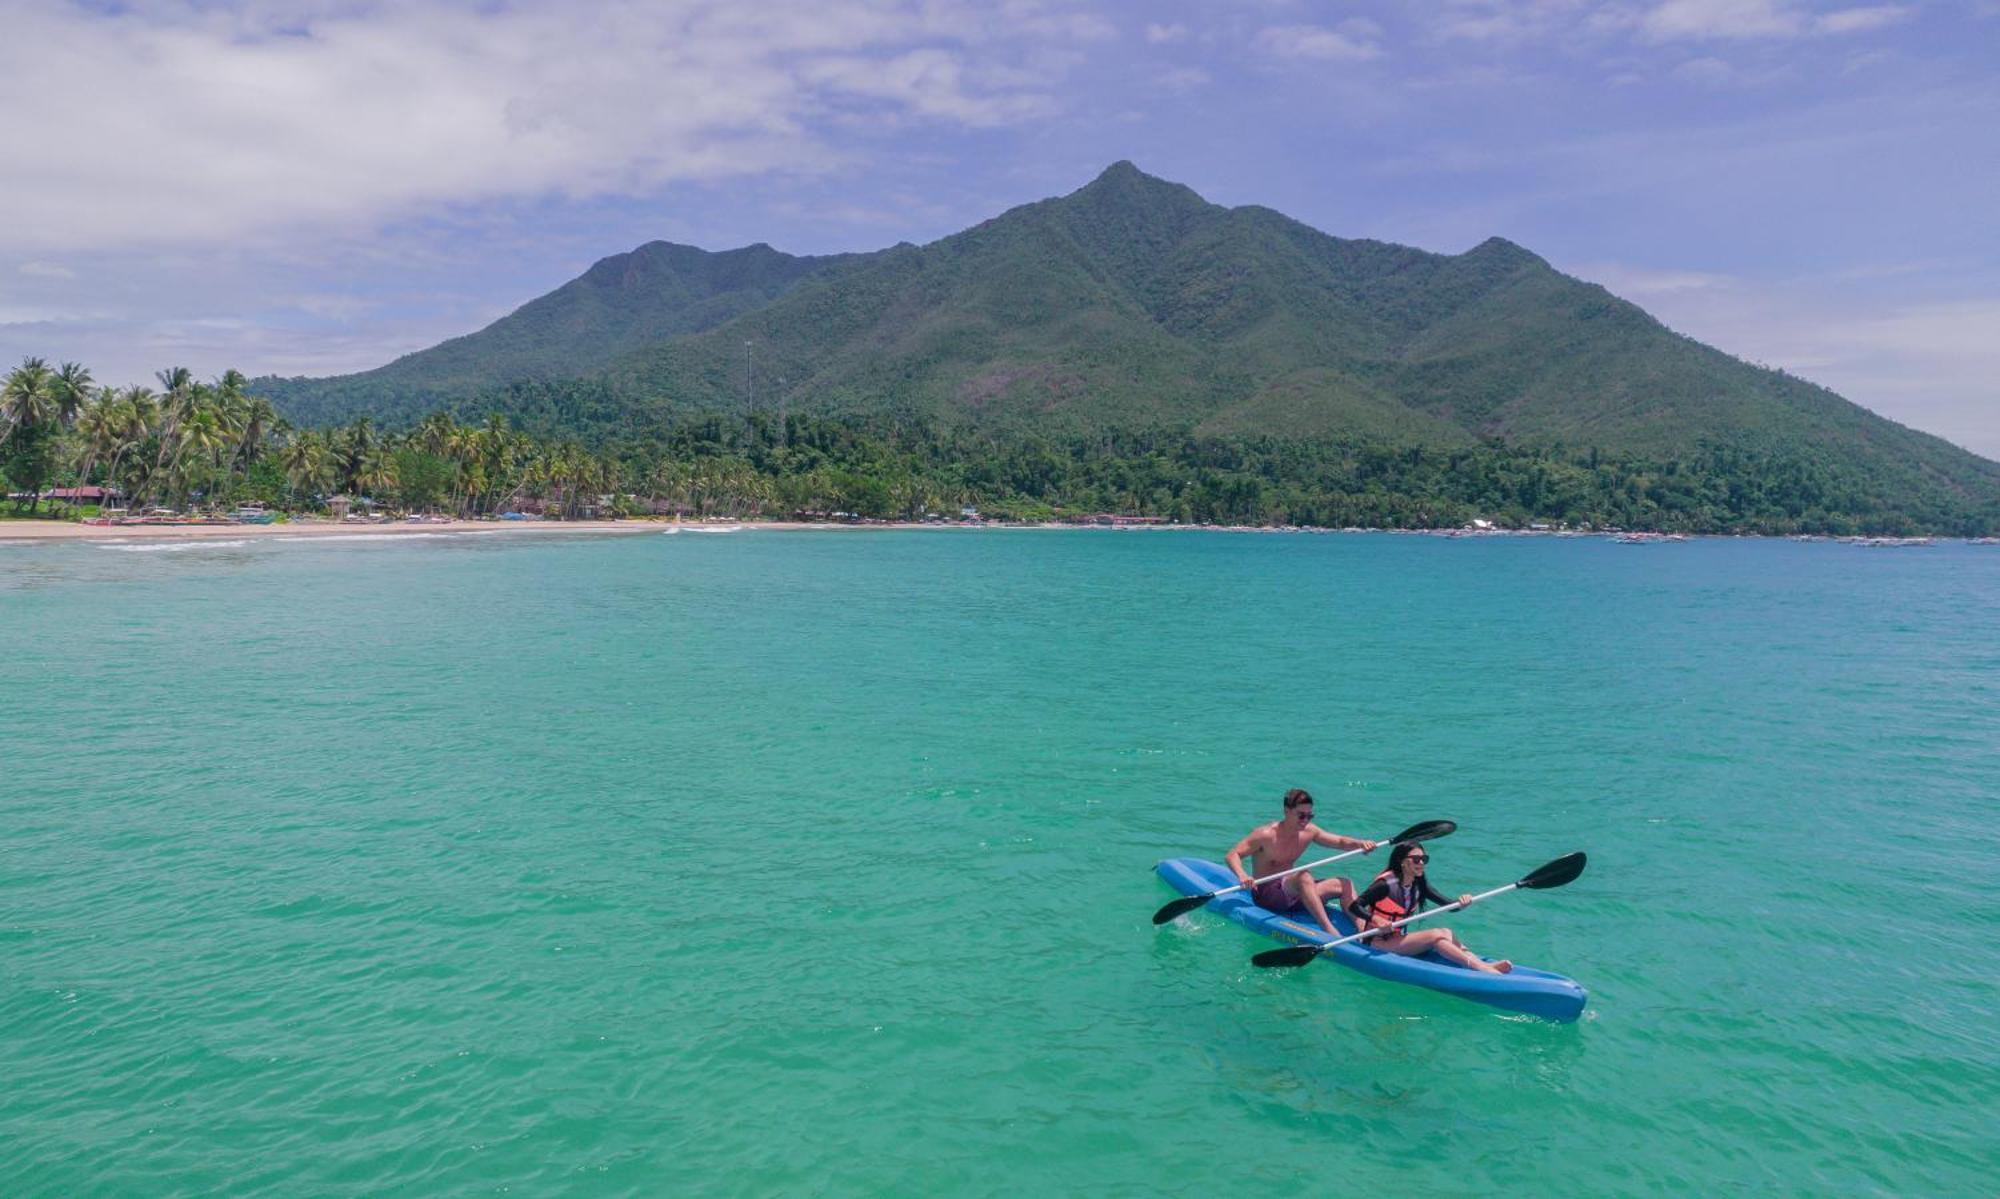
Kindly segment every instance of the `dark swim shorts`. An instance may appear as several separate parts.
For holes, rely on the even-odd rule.
[[[1252,897],[1259,906],[1274,912],[1289,912],[1298,910],[1303,906],[1295,897],[1285,890],[1285,879],[1274,879],[1258,884],[1253,890]]]

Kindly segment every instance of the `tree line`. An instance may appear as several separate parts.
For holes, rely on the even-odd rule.
[[[254,502],[298,511],[321,508],[335,494],[371,500],[397,508],[473,515],[501,511],[531,499],[572,517],[623,482],[619,463],[572,442],[529,437],[500,416],[471,427],[440,413],[403,432],[384,432],[365,418],[335,429],[299,429],[280,417],[267,400],[246,393],[246,378],[232,370],[207,383],[180,367],[157,372],[158,389],[143,385],[121,388],[97,386],[88,369],[71,362],[55,367],[31,357],[10,373],[0,394],[0,473],[33,513],[46,486],[100,486],[116,491],[130,507],[215,508]]]
[[[0,398],[0,471],[33,511],[47,485],[114,487],[132,506],[217,507],[252,501],[303,512],[342,494],[401,509],[473,516],[531,507],[573,517],[605,510],[748,518],[810,516],[913,519],[974,506],[990,516],[1045,520],[1103,513],[1155,516],[1187,523],[1435,528],[1484,519],[1515,528],[1535,523],[1689,532],[1990,535],[2000,528],[2000,498],[1873,478],[1844,461],[1811,452],[1710,443],[1679,459],[1482,441],[1442,447],[1350,439],[1210,438],[1186,428],[1033,434],[949,424],[916,412],[868,417],[799,413],[613,415],[612,409],[580,410],[577,396],[544,396],[517,421],[496,411],[436,410],[404,429],[380,430],[366,416],[332,428],[294,428],[233,371],[204,383],[180,368],[158,372],[159,387],[100,388],[81,365],[28,359],[10,374]]]

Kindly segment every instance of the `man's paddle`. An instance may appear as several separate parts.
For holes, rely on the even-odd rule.
[[[1520,888],[1533,889],[1553,889],[1571,882],[1582,873],[1586,863],[1586,853],[1577,851],[1546,863],[1516,882],[1471,897],[1463,902],[1456,902],[1400,920],[1386,926],[1368,929],[1331,942],[1290,946],[1257,954],[1252,959],[1252,965],[1266,968],[1303,966],[1323,952],[1337,946],[1358,941],[1492,897]]]
[[[1240,884],[1200,895],[1177,898],[1162,906],[1153,916],[1153,923],[1161,925],[1204,905],[1217,897],[1245,889],[1245,884]],[[1433,820],[1413,825],[1377,845],[1427,841],[1446,836],[1456,830],[1455,822],[1446,820]],[[1250,887],[1314,867],[1338,861],[1366,852],[1356,849],[1252,880]]]

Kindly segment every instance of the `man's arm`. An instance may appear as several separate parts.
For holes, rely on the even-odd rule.
[[[1244,837],[1226,856],[1226,864],[1241,884],[1247,886],[1253,881],[1245,868],[1242,860],[1245,855],[1254,855],[1261,851],[1265,842],[1267,829],[1260,827]]]
[[[1327,847],[1348,850],[1360,849],[1371,852],[1378,846],[1378,842],[1348,837],[1326,831],[1315,826],[1314,842]]]

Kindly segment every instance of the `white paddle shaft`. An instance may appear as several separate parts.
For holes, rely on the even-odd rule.
[[[1368,929],[1341,939],[1320,944],[1316,947],[1322,951],[1398,929],[1405,925],[1446,913],[1468,905],[1518,888],[1520,883],[1516,882],[1475,895],[1464,901],[1459,901],[1408,917],[1385,926]]]
[[[1239,883],[1212,893],[1212,898],[1242,890],[1247,886],[1253,887],[1262,883],[1287,876],[1317,866],[1328,864],[1371,851],[1366,849],[1358,848],[1322,859],[1300,865],[1262,877],[1253,878],[1249,884]],[[1376,841],[1377,849],[1384,841]]]

